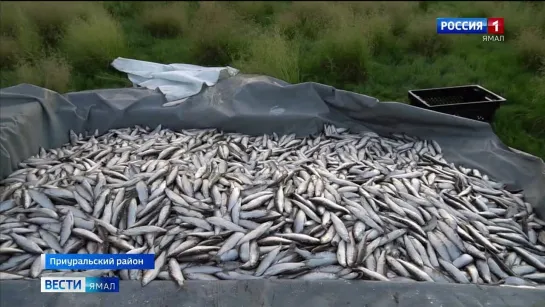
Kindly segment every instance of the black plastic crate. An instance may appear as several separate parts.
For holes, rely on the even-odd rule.
[[[506,101],[504,98],[478,85],[468,85],[464,86],[449,87],[413,90],[409,90],[408,94],[411,105],[431,110],[472,119],[487,122],[491,122],[496,111],[500,106],[500,104]]]

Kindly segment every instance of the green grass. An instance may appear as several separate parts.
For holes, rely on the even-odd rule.
[[[184,35],[188,27],[188,2],[170,2],[165,4],[147,5],[147,8],[140,13],[142,24],[146,30],[156,37],[174,37]]]
[[[294,83],[311,81],[329,84],[338,88],[366,94],[383,100],[407,102],[407,91],[411,89],[472,84],[477,83],[507,98],[508,102],[497,113],[492,127],[507,145],[545,158],[545,17],[545,2],[472,2],[470,6],[462,2],[291,2],[287,1],[271,2],[127,2],[106,1],[98,2],[0,2],[0,86],[5,87],[25,82],[47,87],[60,92],[128,86],[127,78],[108,65],[118,56],[164,63],[190,63],[211,66],[231,65],[246,73],[266,74]],[[481,36],[436,35],[435,30],[436,17],[505,17],[506,42],[482,42]]]
[[[28,83],[40,86],[59,92],[67,92],[71,76],[71,66],[67,63],[65,59],[54,56],[42,56],[40,59],[34,62],[25,62],[19,63],[15,69],[15,73],[16,79],[22,82]]]

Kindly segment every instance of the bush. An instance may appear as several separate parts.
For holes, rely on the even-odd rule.
[[[124,35],[120,25],[106,13],[90,16],[88,20],[78,19],[69,25],[62,42],[62,49],[76,68],[88,70],[94,68],[108,68],[110,63],[117,57],[124,55],[126,50]]]
[[[13,65],[17,60],[17,56],[19,52],[17,42],[16,40],[10,37],[6,36],[0,36],[0,67],[7,67]]]
[[[238,1],[234,2],[230,2],[230,7],[237,12],[237,14],[246,20],[253,22],[260,25],[265,26],[271,24],[273,20],[275,12],[280,9],[283,5],[282,3],[271,1]]]
[[[249,42],[248,38],[252,31],[252,28],[242,22],[238,15],[233,10],[228,8],[226,4],[214,2],[200,2],[198,7],[191,19],[190,24],[189,43],[191,56],[194,60],[194,64],[201,65],[229,65],[237,54],[241,54]]]
[[[38,1],[36,2],[20,2],[18,4],[31,22],[35,25],[44,42],[49,45],[54,45],[59,41],[70,22],[79,18],[85,19],[94,14],[99,13],[103,10],[102,5],[91,2],[82,2],[76,1],[72,2],[50,1]]]
[[[455,38],[453,36],[441,35],[437,35],[435,30],[436,26],[436,20],[434,16],[430,14],[411,21],[407,27],[406,31],[403,37],[403,39],[409,51],[428,57],[431,57],[447,53],[452,47]]]
[[[527,129],[538,135],[543,139],[545,144],[545,58],[542,63],[542,69],[541,76],[535,79],[535,80],[531,85],[532,88],[535,88],[535,92],[533,98],[531,102],[533,110],[528,110],[530,115],[526,123],[531,126]]]
[[[327,83],[339,88],[347,88],[360,82],[365,82],[368,76],[368,70],[371,59],[372,46],[369,38],[365,36],[359,23],[353,23],[349,24],[344,24],[339,30],[331,30],[326,33],[321,40],[311,47],[313,51],[305,54],[309,55],[302,58],[303,68],[303,73],[309,80]]]
[[[40,39],[39,35],[35,27],[29,20],[17,2],[2,2],[0,5],[0,34],[2,38],[1,44],[0,61],[4,65],[13,65],[15,61],[20,59],[25,60],[31,58],[39,52],[41,48]]]
[[[279,31],[272,31],[272,33],[264,33],[252,41],[249,47],[249,54],[245,58],[234,63],[234,67],[240,69],[246,73],[251,73],[268,75],[292,83],[300,83],[299,56],[299,52],[298,45],[294,42],[290,42],[283,38]]]
[[[132,17],[136,15],[140,14],[146,3],[138,1],[104,1],[103,4],[104,8],[113,16],[120,17]]]
[[[293,2],[278,16],[277,21],[279,28],[289,39],[293,39],[298,36],[307,39],[313,40],[318,39],[320,35],[327,29],[337,26],[349,11],[349,7],[345,5],[328,2],[322,2],[306,1],[304,2]]]
[[[413,13],[419,9],[419,3],[415,2],[395,1],[389,1],[381,3],[378,14],[375,14],[375,16],[382,17],[386,15],[390,18],[383,18],[383,22],[388,22],[391,33],[396,36],[402,36],[405,32],[409,25],[417,19]]]
[[[515,45],[519,59],[525,67],[532,71],[537,72],[542,68],[543,63],[545,60],[545,36],[536,28],[530,28],[520,34],[515,41]]]
[[[19,63],[15,69],[15,71],[17,78],[17,83],[27,83],[32,84],[38,86],[43,86],[43,76],[39,70],[39,67],[35,66],[30,62],[23,62]]]
[[[187,13],[188,6],[186,2],[171,2],[164,5],[154,5],[143,11],[141,18],[143,26],[153,35],[157,37],[163,37],[176,36],[181,34],[186,30],[188,22]]]
[[[355,27],[362,29],[359,35],[364,37],[373,55],[383,55],[381,54],[391,55],[397,51],[396,43],[396,39],[393,34],[394,31],[392,27],[393,23],[391,22],[392,18],[388,16],[382,15],[379,13],[374,13],[370,15],[357,17],[354,23]],[[357,29],[353,29],[353,36],[358,36]],[[337,31],[347,31],[342,28]]]
[[[71,74],[71,67],[64,59],[54,56],[46,57],[39,60],[35,63],[27,62],[20,63],[15,70],[17,79],[17,83],[28,83],[47,88],[62,93],[68,91]]]

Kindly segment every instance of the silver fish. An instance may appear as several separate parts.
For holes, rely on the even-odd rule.
[[[96,133],[70,133],[68,143],[57,149],[43,149],[20,164],[21,168],[0,182],[0,279],[39,278],[43,276],[119,276],[125,280],[140,280],[144,286],[156,279],[168,279],[183,287],[186,280],[292,279],[313,280],[336,279],[368,279],[384,281],[423,281],[517,285],[544,285],[545,223],[539,219],[522,192],[512,193],[480,171],[457,166],[444,159],[442,149],[437,142],[400,134],[383,136],[370,132],[353,133],[347,129],[326,125],[321,133],[299,138],[295,134],[251,136],[208,129],[186,129],[175,131],[158,126],[153,128],[139,126]],[[157,254],[154,270],[59,272],[43,270],[39,255],[48,252],[67,253]]]

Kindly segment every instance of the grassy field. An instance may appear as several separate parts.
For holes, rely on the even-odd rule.
[[[471,84],[477,83],[507,98],[508,103],[499,110],[493,124],[496,132],[507,145],[545,158],[545,2],[473,2],[469,5],[462,2],[184,2],[98,2],[4,2],[0,3],[0,50],[1,88],[24,82],[39,85],[62,92],[101,88],[129,86],[127,79],[109,66],[112,60],[119,56],[164,63],[190,63],[208,66],[230,65],[248,73],[266,74],[294,83],[312,81],[333,85],[338,88],[363,93],[384,100],[407,102],[407,90],[421,88]],[[506,42],[482,42],[481,35],[436,35],[435,24],[436,17],[505,17]]]

